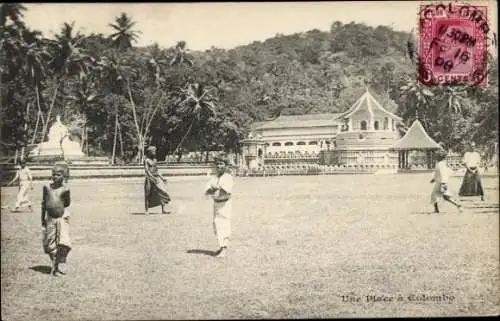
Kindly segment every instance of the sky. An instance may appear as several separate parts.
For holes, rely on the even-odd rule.
[[[401,31],[410,31],[416,27],[419,1],[355,1],[351,2],[266,2],[257,3],[245,2],[178,3],[26,3],[25,21],[30,28],[42,31],[45,37],[49,37],[58,32],[62,23],[75,21],[75,27],[85,34],[96,33],[111,34],[111,28],[107,25],[124,11],[136,21],[135,29],[142,31],[137,46],[147,46],[156,42],[162,47],[169,47],[181,40],[186,41],[189,49],[196,50],[205,50],[214,47],[228,49],[273,37],[279,33],[286,35],[316,29],[327,31],[334,21],[364,23],[370,26],[386,25]],[[495,9],[490,21],[497,27],[496,4]]]

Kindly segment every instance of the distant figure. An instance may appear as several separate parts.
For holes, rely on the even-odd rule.
[[[439,150],[436,154],[437,163],[435,168],[434,175],[430,182],[431,183],[435,183],[431,196],[431,202],[434,206],[434,213],[439,213],[438,201],[441,197],[446,201],[450,202],[458,208],[461,213],[462,211],[462,207],[456,200],[452,199],[452,194],[448,186],[448,183],[451,171],[447,164],[446,158],[447,154],[444,150]]]
[[[155,207],[161,205],[163,215],[171,212],[165,210],[165,205],[169,203],[171,199],[167,192],[166,183],[165,185],[166,180],[162,177],[158,170],[157,162],[156,157],[156,147],[150,145],[146,152],[146,158],[144,162],[145,174],[145,183],[144,187],[145,197],[145,215],[149,215],[149,208]]]
[[[52,262],[51,275],[66,274],[60,270],[59,263],[65,263],[67,256],[71,249],[71,244],[69,234],[69,221],[70,215],[67,209],[71,204],[70,189],[64,184],[65,168],[62,164],[54,165],[52,172],[52,183],[43,187],[43,191],[41,209],[41,219],[42,229],[44,233],[44,241],[43,239],[44,250],[49,256]]]
[[[229,245],[229,240],[231,233],[231,224],[232,206],[231,197],[233,186],[233,178],[229,169],[229,160],[225,154],[221,154],[214,159],[216,174],[209,181],[205,189],[205,195],[210,196],[214,200],[213,215],[213,229],[218,241],[219,249],[216,255],[218,257],[224,257]]]
[[[19,163],[20,167],[15,176],[7,185],[8,186],[10,185],[18,179],[19,179],[19,188],[15,205],[11,212],[17,212],[22,205],[26,204],[31,212],[32,210],[32,204],[29,199],[28,194],[28,190],[32,188],[32,176],[29,169],[24,160],[20,160]]]
[[[481,200],[484,201],[484,192],[479,171],[479,166],[481,159],[480,154],[476,151],[476,147],[475,143],[471,143],[470,146],[469,151],[464,154],[463,159],[463,163],[466,168],[466,172],[463,179],[462,184],[459,191],[459,196],[481,196]]]

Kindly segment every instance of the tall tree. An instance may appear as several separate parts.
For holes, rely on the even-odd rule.
[[[112,41],[115,48],[120,51],[125,51],[133,47],[133,42],[136,42],[139,36],[140,31],[132,30],[136,23],[126,13],[121,13],[121,15],[115,18],[115,22],[108,25],[116,32],[109,36]]]
[[[173,154],[177,152],[186,138],[187,138],[191,131],[195,122],[202,120],[207,119],[211,116],[216,116],[216,98],[213,94],[213,88],[207,89],[202,85],[197,83],[192,84],[188,84],[185,89],[181,90],[184,100],[179,104],[187,108],[186,113],[192,119],[184,135],[175,150]]]
[[[8,24],[8,20],[12,21],[13,24],[24,27],[24,22],[21,20],[24,16],[24,11],[26,11],[26,7],[19,3],[2,3],[0,6],[0,26],[4,27]]]
[[[50,45],[52,53],[52,58],[50,66],[57,85],[56,85],[53,99],[54,103],[49,110],[47,116],[45,126],[42,133],[42,141],[47,131],[47,126],[51,116],[53,105],[57,104],[58,113],[62,113],[64,119],[68,110],[66,110],[65,97],[66,93],[65,88],[67,82],[70,78],[78,75],[82,72],[87,73],[95,61],[91,56],[87,54],[85,50],[82,46],[82,42],[86,37],[78,31],[75,32],[74,22],[70,23],[65,22],[61,27],[60,33],[55,35],[55,40],[51,41]],[[60,99],[57,101],[57,96]]]
[[[188,49],[185,41],[178,41],[175,47],[175,54],[171,61],[170,60],[170,65],[183,64],[187,64],[188,66],[192,66],[193,64],[193,58],[189,55],[189,51]]]

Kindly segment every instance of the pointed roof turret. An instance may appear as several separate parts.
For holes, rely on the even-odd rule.
[[[368,111],[372,116],[374,110],[377,109],[397,120],[401,122],[402,118],[390,112],[381,106],[371,94],[366,86],[366,92],[354,103],[350,109],[341,115],[341,117],[348,117],[360,109],[364,109]]]
[[[406,150],[429,149],[441,149],[442,147],[429,136],[418,119],[416,119],[406,133],[392,148],[398,150]]]

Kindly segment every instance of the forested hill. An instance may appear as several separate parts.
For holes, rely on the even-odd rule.
[[[337,112],[346,110],[361,94],[368,87],[376,98],[390,110],[395,111],[396,107],[389,94],[402,74],[414,73],[415,68],[406,56],[408,33],[395,31],[388,27],[380,26],[375,28],[353,22],[345,25],[335,21],[332,25],[330,32],[315,30],[289,35],[279,35],[261,42],[256,42],[227,51],[215,49],[196,54],[198,60],[214,59],[219,61],[218,76],[240,94],[234,105],[243,107],[238,109],[249,114],[252,119],[261,120],[280,114],[295,114]],[[239,79],[239,84],[234,86],[234,79]]]
[[[459,149],[462,143],[472,140],[485,146],[498,140],[498,60],[491,60],[490,86],[485,90],[472,86],[419,86],[416,82],[416,65],[406,56],[409,34],[383,26],[373,28],[362,24],[333,22],[329,31],[312,30],[291,35],[279,35],[262,42],[256,42],[229,50],[214,48],[204,51],[189,51],[189,44],[181,39],[174,47],[162,48],[156,44],[145,48],[134,47],[134,43],[140,36],[132,17],[124,13],[118,14],[109,26],[109,34],[82,34],[77,21],[64,23],[51,40],[24,23],[23,12],[27,10],[21,4],[1,3],[0,72],[2,85],[0,154],[16,154],[28,145],[45,141],[48,129],[58,113],[75,136],[80,136],[85,152],[91,156],[98,155],[116,156],[124,160],[141,159],[145,146],[152,144],[159,147],[159,158],[183,150],[238,150],[252,123],[288,114],[332,113],[344,111],[352,105],[367,88],[383,106],[401,116],[409,126],[417,112],[428,134],[448,147]]]

